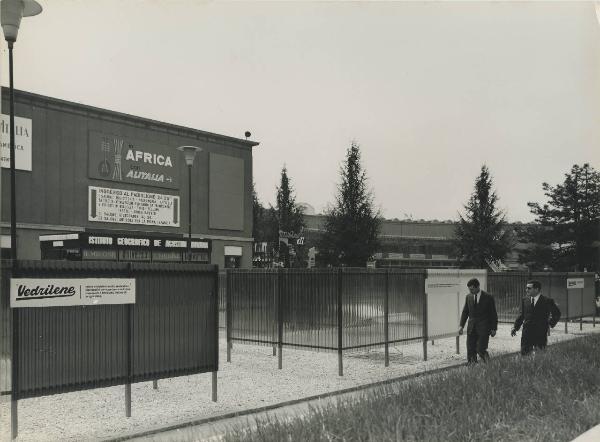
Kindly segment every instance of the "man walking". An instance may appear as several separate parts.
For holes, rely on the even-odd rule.
[[[536,280],[527,281],[526,290],[527,295],[522,300],[520,314],[516,319],[511,334],[513,337],[523,324],[523,330],[521,338],[521,354],[525,355],[531,352],[533,348],[544,349],[547,344],[548,327],[554,328],[560,319],[561,313],[559,309],[552,298],[547,298],[541,294],[541,283]]]
[[[494,337],[496,333],[498,320],[494,298],[489,294],[481,290],[479,280],[474,278],[466,283],[470,293],[467,295],[461,317],[460,322],[459,334],[462,335],[465,324],[468,317],[467,338],[467,356],[468,364],[476,363],[478,355],[485,363],[490,358],[487,349],[490,336]]]

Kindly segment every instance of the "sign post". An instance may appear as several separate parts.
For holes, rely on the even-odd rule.
[[[569,290],[580,290],[580,331],[582,331],[583,317],[583,298],[584,292],[585,282],[584,278],[567,278],[567,320],[568,318],[568,306]],[[565,319],[565,333],[567,333],[567,323]]]

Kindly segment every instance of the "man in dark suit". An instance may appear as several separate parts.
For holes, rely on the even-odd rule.
[[[552,298],[547,298],[541,294],[541,283],[536,280],[527,281],[526,290],[527,295],[522,300],[520,314],[516,319],[511,334],[513,337],[523,324],[523,330],[521,340],[521,354],[525,355],[531,352],[534,348],[544,349],[547,344],[548,327],[554,328],[562,314]]]
[[[490,334],[493,338],[496,333],[498,320],[494,298],[489,294],[481,290],[479,281],[474,277],[467,284],[470,293],[467,295],[461,317],[460,322],[459,334],[462,335],[465,324],[468,317],[467,338],[467,359],[469,364],[477,362],[477,355],[485,362],[489,359],[489,355],[487,351]]]

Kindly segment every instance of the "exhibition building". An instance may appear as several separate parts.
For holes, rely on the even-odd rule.
[[[14,95],[15,101],[16,222],[18,259],[48,259],[171,262],[195,262],[217,264],[221,267],[252,267],[252,149],[258,142],[207,132],[17,90]],[[1,246],[2,258],[10,258],[10,195],[8,90],[3,88],[1,122],[2,148],[1,163],[2,169]]]

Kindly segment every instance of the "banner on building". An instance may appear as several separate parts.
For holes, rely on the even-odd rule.
[[[180,227],[180,211],[179,196],[144,192],[140,191],[89,186],[88,191],[88,220],[98,222],[175,227]]]
[[[27,118],[15,117],[15,168],[21,170],[32,171],[32,120]],[[10,119],[8,115],[0,114],[0,140],[1,144],[0,161],[1,167],[6,168],[10,168]]]
[[[117,304],[135,304],[135,278],[101,278],[55,279],[11,278],[10,287],[10,308],[92,305]]]
[[[175,189],[179,187],[178,179],[179,173],[177,157],[181,154],[172,146],[164,145],[149,141],[144,141],[122,136],[94,131],[89,131],[88,144],[88,173],[90,178]]]

